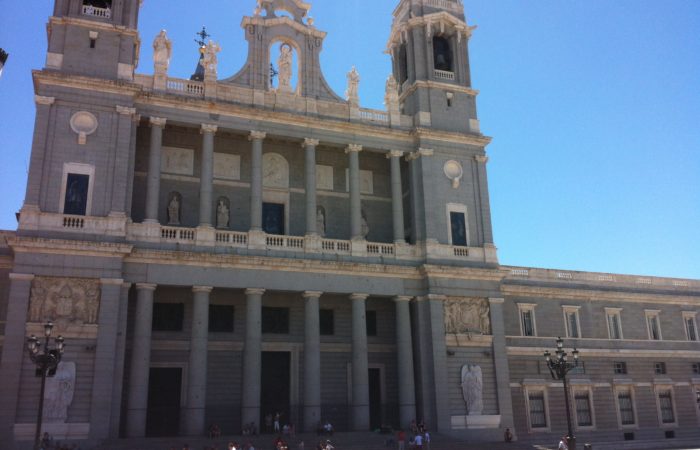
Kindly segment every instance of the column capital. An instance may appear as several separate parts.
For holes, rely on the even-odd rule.
[[[123,279],[113,278],[101,278],[99,282],[103,285],[112,285],[121,286],[125,283]]]
[[[362,300],[362,301],[366,300],[369,296],[368,294],[360,293],[353,293],[349,296],[351,300]]]
[[[134,114],[130,117],[132,117],[132,121],[138,124],[141,120],[141,115],[139,114]]]
[[[397,303],[404,302],[409,302],[414,298],[411,296],[396,296],[392,299]]]
[[[167,120],[166,118],[162,118],[156,117],[151,116],[149,120],[150,125],[153,126],[164,127],[166,124]]]
[[[363,146],[358,144],[349,144],[346,148],[345,153],[348,154],[354,152],[360,153],[363,149]]]
[[[131,116],[135,115],[136,113],[136,108],[131,107],[127,107],[119,105],[116,105],[116,110],[120,115]]]
[[[136,283],[135,285],[137,290],[148,290],[153,291],[157,288],[157,284],[147,283]]]
[[[319,145],[320,141],[317,139],[309,138],[305,138],[302,144],[302,148],[303,147],[313,146],[314,147]]]
[[[404,152],[399,150],[391,150],[386,154],[386,158],[388,159],[395,158],[401,158],[404,154]]]
[[[434,151],[433,149],[423,148],[419,148],[417,152],[419,156],[425,157],[434,155]]]
[[[475,155],[474,158],[476,162],[480,163],[485,164],[489,161],[489,157],[485,155]]]
[[[503,298],[488,298],[489,303],[492,304],[503,304],[505,301],[505,299]]]
[[[248,138],[250,140],[263,140],[265,139],[267,134],[266,132],[256,131],[251,131]]]
[[[249,288],[245,290],[245,295],[262,295],[265,293],[265,289],[259,288]]]
[[[213,287],[209,286],[194,286],[193,285],[192,290],[194,293],[210,293],[213,289]]]
[[[42,105],[51,105],[55,102],[55,98],[53,97],[49,97],[45,96],[35,95],[35,103]]]
[[[201,124],[200,133],[200,134],[209,133],[216,133],[218,129],[218,125],[208,124]]]
[[[302,295],[304,299],[313,298],[319,298],[323,293],[324,292],[318,291],[304,291]]]
[[[33,274],[13,273],[9,273],[9,278],[10,280],[23,281],[32,281],[35,277],[35,275]]]

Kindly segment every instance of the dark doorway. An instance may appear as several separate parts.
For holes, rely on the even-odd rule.
[[[369,402],[370,424],[370,428],[374,430],[383,426],[382,419],[381,370],[378,368],[370,368],[368,373],[369,389]]]
[[[261,365],[261,414],[260,423],[265,424],[265,416],[270,413],[273,417],[277,413],[281,414],[280,425],[292,422],[290,415],[290,368],[291,354],[288,352],[262,352]]]
[[[164,436],[175,436],[179,434],[181,392],[182,368],[151,368],[149,378],[149,388],[147,413],[146,434],[153,437]]]
[[[263,229],[267,234],[280,235],[285,235],[285,223],[284,210],[285,206],[283,204],[267,203],[263,203]]]
[[[64,214],[75,215],[85,215],[86,213],[89,184],[89,175],[77,174],[69,173],[67,176],[65,197],[64,202]]]
[[[467,246],[466,225],[466,221],[464,213],[460,212],[450,212],[450,216],[452,236],[452,246]]]

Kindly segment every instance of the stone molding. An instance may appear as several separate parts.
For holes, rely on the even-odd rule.
[[[262,296],[265,292],[266,290],[263,288],[248,288],[245,290],[245,294],[246,296],[253,295],[258,295]]]
[[[317,139],[309,138],[305,138],[302,144],[302,147],[305,148],[310,146],[315,147],[319,145],[320,143],[321,142]]]
[[[108,257],[123,257],[133,251],[133,245],[112,243],[81,241],[75,241],[29,237],[24,237],[14,236],[7,239],[8,245],[17,253],[61,254],[62,255],[70,254],[87,256]]]
[[[505,300],[504,298],[488,298],[489,303],[493,305],[494,304],[502,304],[506,301]]]
[[[248,138],[249,141],[258,140],[263,140],[266,138],[267,134],[266,132],[256,131],[251,131]]]
[[[434,155],[434,151],[433,149],[425,148],[419,148],[417,152],[419,156],[423,157],[432,156]]]
[[[201,124],[200,132],[201,134],[208,133],[216,133],[218,129],[218,125],[208,124]]]
[[[49,97],[45,96],[35,95],[35,103],[39,104],[40,105],[53,105],[55,101],[55,97]]]
[[[391,150],[386,154],[386,158],[388,159],[395,158],[401,158],[404,154],[404,152],[399,150]]]
[[[349,144],[346,148],[345,153],[347,154],[355,152],[358,153],[362,151],[363,150],[363,146],[359,144]]]
[[[305,25],[287,17],[265,18],[261,16],[256,16],[252,17],[244,17],[241,25],[244,29],[250,25],[255,25],[270,28],[282,24],[287,25],[304,35],[308,35],[317,38],[323,39],[326,37],[327,33],[310,26]]]
[[[113,278],[100,278],[100,284],[103,285],[112,285],[123,286],[121,285],[127,284],[123,279]]]
[[[136,108],[128,107],[117,105],[116,106],[116,111],[121,115],[128,115],[132,116],[136,115]]]
[[[211,286],[194,286],[193,285],[192,290],[194,293],[210,293],[213,289],[213,287]]]
[[[404,302],[410,302],[415,297],[409,296],[396,296],[392,299],[397,303]]]
[[[149,283],[135,283],[135,286],[137,290],[144,290],[155,291],[157,287],[157,284]]]
[[[49,28],[55,24],[60,25],[74,25],[79,27],[88,28],[109,32],[116,32],[123,35],[131,36],[138,40],[138,30],[122,26],[116,26],[109,22],[101,22],[74,17],[65,16],[61,17],[53,16],[49,18]]]
[[[167,120],[166,118],[161,118],[153,116],[149,118],[149,122],[151,126],[165,127]]]

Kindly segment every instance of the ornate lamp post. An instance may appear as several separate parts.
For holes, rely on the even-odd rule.
[[[44,397],[46,378],[50,370],[55,370],[60,362],[65,347],[64,338],[59,335],[55,340],[55,349],[49,349],[49,342],[53,327],[53,323],[49,321],[44,326],[44,335],[45,339],[43,352],[40,351],[42,344],[39,338],[33,335],[30,336],[27,341],[27,347],[30,358],[36,365],[41,374],[41,387],[39,399],[39,404],[35,437],[35,450],[40,449],[41,430],[43,414]]]
[[[554,356],[548,351],[544,351],[544,356],[552,378],[556,380],[562,380],[564,389],[566,413],[568,429],[568,446],[569,450],[575,450],[576,446],[576,440],[573,434],[570,409],[569,394],[567,380],[567,373],[578,366],[579,351],[574,347],[571,353],[574,360],[573,362],[567,362],[568,356],[567,352],[563,350],[563,340],[558,336],[556,343],[556,350]]]

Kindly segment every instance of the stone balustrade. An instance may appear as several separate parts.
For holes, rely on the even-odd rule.
[[[111,18],[111,8],[101,8],[90,5],[83,5],[82,10],[82,15],[94,17],[104,18],[108,19]]]
[[[441,80],[454,81],[455,79],[455,74],[454,72],[435,69],[434,70],[434,78]]]

